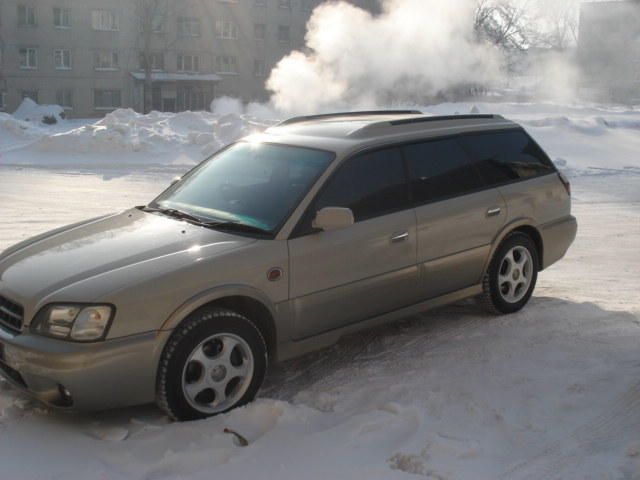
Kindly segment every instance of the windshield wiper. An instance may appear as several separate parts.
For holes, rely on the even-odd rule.
[[[199,224],[203,224],[208,223],[201,219],[186,212],[171,208],[164,208],[144,206],[139,208],[146,212],[154,212],[161,213],[174,218],[185,220],[195,223]]]
[[[222,221],[218,220],[210,221],[204,220],[183,211],[171,208],[162,208],[158,207],[142,206],[143,207],[136,207],[143,211],[153,213],[157,212],[178,219],[184,220],[197,225],[208,228],[226,230],[264,235],[271,235],[270,231],[252,225],[241,223],[237,221]]]
[[[224,222],[204,222],[203,226],[219,229],[228,230],[239,232],[251,233],[265,235],[270,235],[273,233],[262,228],[247,224],[236,221],[226,221]]]

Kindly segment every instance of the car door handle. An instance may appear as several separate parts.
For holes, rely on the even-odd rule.
[[[391,241],[392,243],[396,243],[404,241],[408,239],[409,237],[409,233],[407,232],[402,232],[404,233],[399,233],[395,234],[391,237]]]
[[[500,215],[501,211],[501,208],[497,207],[495,208],[491,208],[487,210],[487,217],[491,217]]]

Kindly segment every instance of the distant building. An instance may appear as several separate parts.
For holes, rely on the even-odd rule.
[[[54,103],[64,106],[71,117],[100,116],[118,107],[130,107],[142,112],[144,103],[144,75],[142,51],[151,52],[153,109],[164,111],[198,110],[207,108],[214,97],[225,95],[235,96],[248,100],[266,100],[265,80],[272,67],[291,50],[303,48],[307,22],[312,10],[323,0],[166,0],[166,10],[154,19],[149,48],[145,48],[140,19],[136,7],[139,0],[0,0],[0,111],[14,111],[26,96],[42,104]],[[376,0],[360,0],[353,3],[372,8]]]
[[[640,101],[640,0],[628,0],[626,1],[605,1],[582,3],[581,8],[578,48],[578,55],[584,78],[583,88],[590,96],[603,101],[616,101],[624,103]]]

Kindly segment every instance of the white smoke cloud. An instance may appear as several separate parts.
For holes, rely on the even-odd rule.
[[[404,98],[423,98],[437,94],[446,88],[468,84],[485,84],[499,76],[502,64],[501,54],[494,47],[476,42],[473,29],[474,0],[383,0],[383,13],[375,16],[364,10],[342,1],[323,4],[314,11],[308,25],[306,40],[308,53],[294,52],[282,59],[272,72],[267,82],[267,88],[273,92],[272,103],[280,111],[300,113],[322,111],[346,105],[353,107],[389,103],[398,95]]]

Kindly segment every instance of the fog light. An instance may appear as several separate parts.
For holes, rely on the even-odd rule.
[[[72,395],[70,391],[65,387],[59,383],[58,388],[58,389],[60,397],[60,406],[71,406],[73,403]]]

